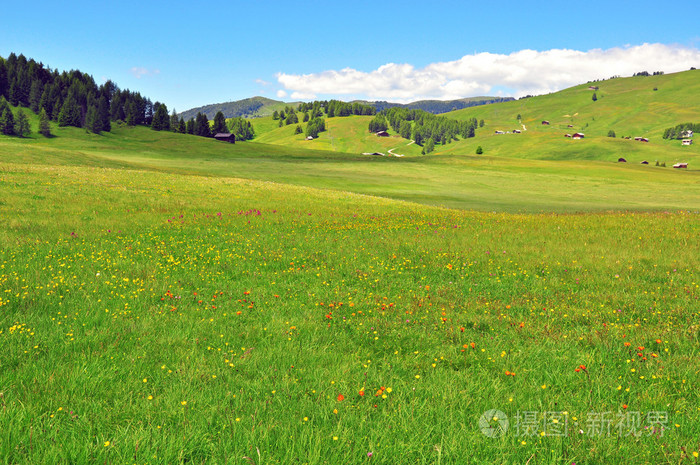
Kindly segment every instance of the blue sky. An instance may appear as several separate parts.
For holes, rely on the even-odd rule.
[[[59,70],[79,69],[92,74],[99,83],[108,77],[124,88],[135,90],[180,111],[201,105],[261,95],[285,100],[320,98],[363,98],[404,101],[422,98],[450,98],[489,94],[514,95],[551,91],[591,79],[644,70],[676,71],[700,65],[700,34],[696,16],[652,1],[592,1],[581,3],[502,1],[496,3],[453,1],[352,1],[239,1],[204,3],[189,1],[122,1],[103,6],[93,1],[40,1],[31,2],[31,9],[20,2],[6,2],[0,34],[0,55],[5,57],[11,52],[20,53]]]

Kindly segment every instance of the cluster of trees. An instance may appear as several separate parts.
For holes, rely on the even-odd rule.
[[[435,114],[439,114],[470,107],[494,103],[505,102],[515,100],[511,97],[476,97],[446,101],[434,100],[424,100],[403,104],[392,103],[384,101],[377,101],[369,103],[379,112],[387,109],[397,107],[408,109],[418,109]]]
[[[681,139],[685,138],[685,134],[689,131],[696,132],[700,132],[700,123],[683,123],[671,128],[667,128],[664,132],[663,139]]]
[[[308,122],[305,133],[306,137],[317,138],[319,133],[326,130],[325,122],[324,118],[320,117],[315,117]]]
[[[369,131],[374,132],[388,129],[389,126],[403,138],[414,140],[416,144],[423,146],[424,153],[431,153],[437,144],[446,145],[459,137],[466,138],[474,137],[476,129],[479,124],[476,118],[460,121],[436,115],[420,110],[411,110],[395,107],[380,112],[369,124]]]
[[[253,126],[250,121],[244,118],[240,117],[234,117],[229,120],[228,123],[229,132],[235,134],[237,141],[242,141],[251,140],[254,138],[255,134]]]
[[[372,105],[365,104],[360,102],[354,102],[350,103],[337,100],[316,101],[298,104],[297,110],[303,113],[310,113],[312,118],[323,116],[321,112],[325,113],[327,117],[344,117],[354,115],[375,115],[377,112],[376,108]]]
[[[662,71],[655,71],[651,74],[647,71],[641,71],[643,72],[638,72],[633,74],[633,77],[640,76],[648,76],[653,75],[655,76],[660,75],[664,75],[664,72]]]
[[[130,125],[150,125],[153,119],[154,105],[151,101],[138,93],[120,89],[110,80],[99,86],[90,75],[76,70],[60,73],[20,54],[11,53],[6,60],[0,57],[0,96],[4,97],[11,105],[26,107],[39,114],[43,111],[48,119],[58,122],[59,126],[84,127],[93,132],[111,131],[111,121],[124,121]]]

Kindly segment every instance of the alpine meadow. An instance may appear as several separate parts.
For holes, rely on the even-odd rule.
[[[405,103],[289,97],[291,103],[259,97],[204,106],[182,113],[107,79],[97,81],[84,71],[57,71],[17,52],[0,59],[0,464],[566,464],[698,464],[700,451],[700,150],[692,136],[700,126],[700,71],[642,73],[587,82],[543,95]]]

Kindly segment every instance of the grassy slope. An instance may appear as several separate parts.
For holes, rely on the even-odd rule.
[[[17,464],[173,463],[342,464],[370,460],[376,464],[479,463],[565,463],[639,463],[692,463],[685,456],[697,450],[700,427],[697,363],[699,342],[698,214],[657,214],[519,215],[445,210],[383,199],[262,182],[80,166],[35,166],[2,162],[0,174],[0,462]],[[641,413],[638,439],[629,437],[633,423],[607,434],[581,433],[597,411],[619,416],[625,410]],[[567,433],[557,436],[554,425],[545,426],[547,435],[518,436],[517,412],[556,412]],[[510,416],[510,431],[501,439],[486,438],[477,427],[481,414],[495,407]],[[667,412],[664,434],[651,435],[646,413]]]
[[[170,172],[239,177],[342,190],[460,208],[505,211],[576,211],[622,209],[700,209],[700,188],[697,171],[681,171],[628,164],[624,166],[587,160],[556,161],[464,155],[388,158],[306,149],[303,144],[323,143],[300,141],[299,148],[257,143],[222,144],[212,140],[166,132],[159,133],[145,128],[115,127],[112,133],[96,135],[74,128],[53,128],[58,137],[46,139],[36,134],[26,139],[0,137],[0,155],[4,161],[34,164],[59,164],[125,167],[130,166]],[[335,118],[341,123],[350,123],[352,118]],[[392,140],[375,138],[382,143]]]
[[[700,335],[698,213],[613,213],[574,215],[528,215],[448,210],[378,198],[227,177],[250,177],[487,209],[511,210],[597,210],[614,208],[700,208],[697,172],[582,160],[551,160],[455,155],[383,159],[254,143],[229,145],[199,138],[136,128],[115,128],[114,133],[95,136],[74,128],[54,128],[57,138],[0,139],[0,463],[357,463],[370,459],[376,463],[691,463],[700,430],[697,361]],[[567,412],[567,436],[517,436],[517,412]],[[592,412],[642,412],[639,438],[628,437],[629,429],[598,435],[587,432]],[[486,438],[476,427],[481,414],[496,407],[511,417],[510,431],[501,439]],[[668,412],[669,418],[662,436],[647,429],[646,412]]]
[[[665,129],[680,123],[700,121],[700,70],[659,76],[623,78],[593,83],[599,87],[597,103],[591,100],[593,91],[588,89],[590,84],[584,84],[552,94],[510,102],[474,107],[441,115],[449,118],[464,119],[474,117],[485,120],[486,126],[477,130],[477,137],[438,147],[431,156],[474,154],[477,146],[482,146],[486,154],[499,157],[557,160],[595,160],[613,162],[622,157],[635,164],[644,160],[665,162],[669,166],[678,162],[694,162],[700,159],[700,143],[690,147],[682,147],[679,141],[666,141],[661,138]],[[327,119],[331,128],[337,127],[335,139],[332,144],[329,135],[325,135],[326,141],[321,143],[324,149],[340,151],[365,152],[396,143],[392,141],[374,143],[369,136],[363,137],[369,120],[361,117],[341,120],[334,118]],[[293,139],[293,129],[278,129],[271,119],[254,121],[261,142],[291,146],[303,146],[303,138]],[[521,135],[494,135],[495,130],[510,131],[523,128],[516,118],[519,113],[527,130]],[[585,132],[586,140],[576,141],[564,138],[564,133]],[[621,138],[625,136],[643,136],[651,139],[649,145]],[[407,155],[420,155],[420,147],[413,146],[405,150]],[[616,131],[617,139],[607,138],[610,129]],[[541,126],[541,120],[551,121],[551,126]],[[350,136],[353,141],[339,141]]]
[[[593,83],[600,87],[596,92],[599,101],[592,101],[593,91],[588,89],[590,84],[584,84],[552,94],[510,102],[466,109],[445,114],[445,116],[458,119],[474,117],[485,120],[486,126],[478,131],[478,137],[453,147],[441,148],[438,153],[461,153],[482,145],[486,153],[498,156],[547,159],[581,159],[615,161],[621,156],[633,162],[660,160],[669,163],[698,160],[700,146],[682,147],[679,141],[662,140],[663,130],[680,123],[700,121],[700,71],[688,71],[669,75],[642,77],[622,78]],[[516,118],[519,113],[528,132],[518,135],[494,135],[495,130],[507,131],[520,128]],[[587,139],[575,141],[564,138],[564,133],[584,132]],[[650,144],[639,143],[632,140],[622,140],[623,136],[649,137]],[[606,137],[610,129],[616,132],[616,139]],[[550,120],[551,126],[540,125],[542,120]]]
[[[373,116],[351,116],[343,117],[325,118],[327,131],[319,134],[319,138],[312,141],[306,141],[304,134],[294,135],[295,125],[278,127],[278,122],[269,118],[255,119],[253,123],[256,133],[256,142],[319,150],[326,150],[350,153],[380,152],[384,153],[393,148],[395,153],[409,156],[421,154],[421,147],[413,145],[408,146],[408,141],[396,136],[385,138],[369,133],[367,127]],[[300,123],[303,128],[307,127],[305,123]]]

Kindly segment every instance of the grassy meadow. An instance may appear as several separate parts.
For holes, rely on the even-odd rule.
[[[229,145],[196,137],[114,125],[113,132],[95,136],[77,128],[53,128],[56,137],[0,138],[0,463],[271,464],[411,463],[424,464],[500,463],[593,464],[605,463],[692,464],[700,462],[700,275],[700,188],[698,171],[611,163],[614,152],[560,157],[545,127],[521,135],[532,146],[520,156],[510,148],[487,145],[498,119],[493,116],[475,139],[449,144],[464,151],[398,158],[362,157],[358,118],[328,119],[330,130],[317,140],[284,146],[263,130],[258,141]],[[635,142],[594,136],[578,142],[600,148]],[[647,149],[674,154],[677,147],[653,138]],[[484,157],[465,150],[478,142],[486,147]],[[479,113],[521,101],[463,110]],[[599,104],[612,99],[601,83]]]

